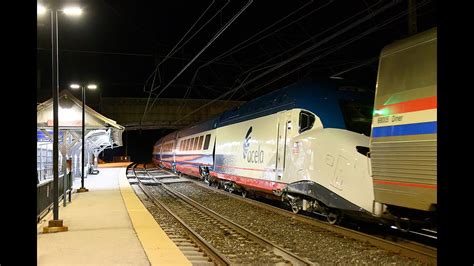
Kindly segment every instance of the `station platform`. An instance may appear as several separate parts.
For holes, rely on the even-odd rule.
[[[123,165],[99,165],[99,175],[89,175],[85,180],[85,186],[90,192],[78,193],[73,193],[71,202],[65,208],[60,201],[59,208],[59,217],[68,228],[67,232],[51,233],[43,233],[43,229],[53,217],[52,211],[37,225],[37,265],[67,265],[71,264],[92,265],[191,265],[175,244],[170,240],[138,198],[126,179],[126,165],[131,163],[120,163]],[[80,186],[80,178],[75,178],[73,187],[75,192]]]

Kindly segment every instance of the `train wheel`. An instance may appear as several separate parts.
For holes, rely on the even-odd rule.
[[[330,210],[328,214],[327,215],[327,219],[328,223],[333,225],[338,224],[339,224],[342,218],[340,211],[336,210]]]
[[[295,205],[297,204],[293,204],[292,203],[291,208],[293,212],[293,213],[297,214],[300,210],[299,206]]]
[[[210,187],[212,185],[212,181],[211,183],[210,178],[208,174],[203,175],[204,179],[203,177],[205,183],[207,183]]]
[[[246,190],[242,190],[242,192],[241,193],[243,198],[246,198],[247,196],[247,191]]]

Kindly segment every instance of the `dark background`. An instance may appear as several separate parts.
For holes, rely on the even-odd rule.
[[[374,92],[378,62],[377,58],[382,48],[393,41],[409,36],[407,11],[409,5],[408,0],[394,1],[361,0],[285,1],[253,1],[208,48],[173,81],[176,76],[210,41],[223,26],[229,22],[249,1],[187,1],[183,0],[165,1],[153,1],[85,0],[79,1],[60,1],[61,6],[71,3],[77,3],[83,7],[83,15],[79,17],[69,17],[59,13],[59,63],[60,89],[67,89],[72,82],[93,82],[99,85],[98,92],[88,93],[87,104],[95,109],[101,97],[137,97],[184,98],[248,100],[303,79],[324,79],[336,75],[341,78],[341,84],[362,87]],[[51,88],[51,36],[50,15],[37,17],[37,102],[42,102],[52,97]],[[124,147],[105,151],[105,159],[110,161],[112,155],[130,154],[133,160],[149,160],[153,143],[170,130],[154,130],[150,132],[125,131],[124,136]],[[436,3],[432,1],[415,0],[418,33],[436,26]],[[301,53],[299,57],[260,77],[263,72]],[[161,64],[155,76],[154,91],[150,94],[154,71],[157,64]],[[235,93],[223,94],[242,85]],[[230,50],[236,46],[239,50]],[[229,51],[233,52],[217,57]],[[43,1],[46,6],[50,3]]]

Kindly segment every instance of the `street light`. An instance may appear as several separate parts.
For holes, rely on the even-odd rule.
[[[67,227],[63,226],[62,220],[59,220],[58,197],[58,181],[59,177],[58,168],[58,158],[59,154],[58,143],[58,111],[59,101],[58,97],[59,93],[59,81],[58,58],[58,11],[63,11],[64,14],[68,15],[72,14],[70,12],[66,13],[65,10],[69,10],[69,7],[62,10],[58,9],[58,0],[55,1],[52,1],[52,5],[49,9],[51,15],[51,28],[52,50],[52,80],[53,102],[53,220],[49,220],[49,227],[44,227],[44,232],[50,232],[67,231]],[[45,13],[48,9],[39,2],[37,5],[37,14],[40,16]],[[79,15],[83,12],[77,12],[71,12],[75,15]]]
[[[89,190],[84,187],[85,167],[85,103],[86,99],[85,90],[85,86],[83,85],[76,84],[72,84],[71,83],[70,88],[74,89],[78,89],[81,88],[82,92],[82,159],[81,182],[81,186],[82,187],[77,190],[78,193],[82,192],[86,192]],[[93,84],[86,85],[89,90],[93,90],[97,89],[97,85]]]

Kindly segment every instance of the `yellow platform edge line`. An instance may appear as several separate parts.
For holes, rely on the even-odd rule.
[[[129,183],[126,177],[126,170],[125,169],[119,173],[119,184],[122,197],[136,233],[143,247],[151,265],[192,265],[189,261],[161,228],[151,214],[136,195]]]

